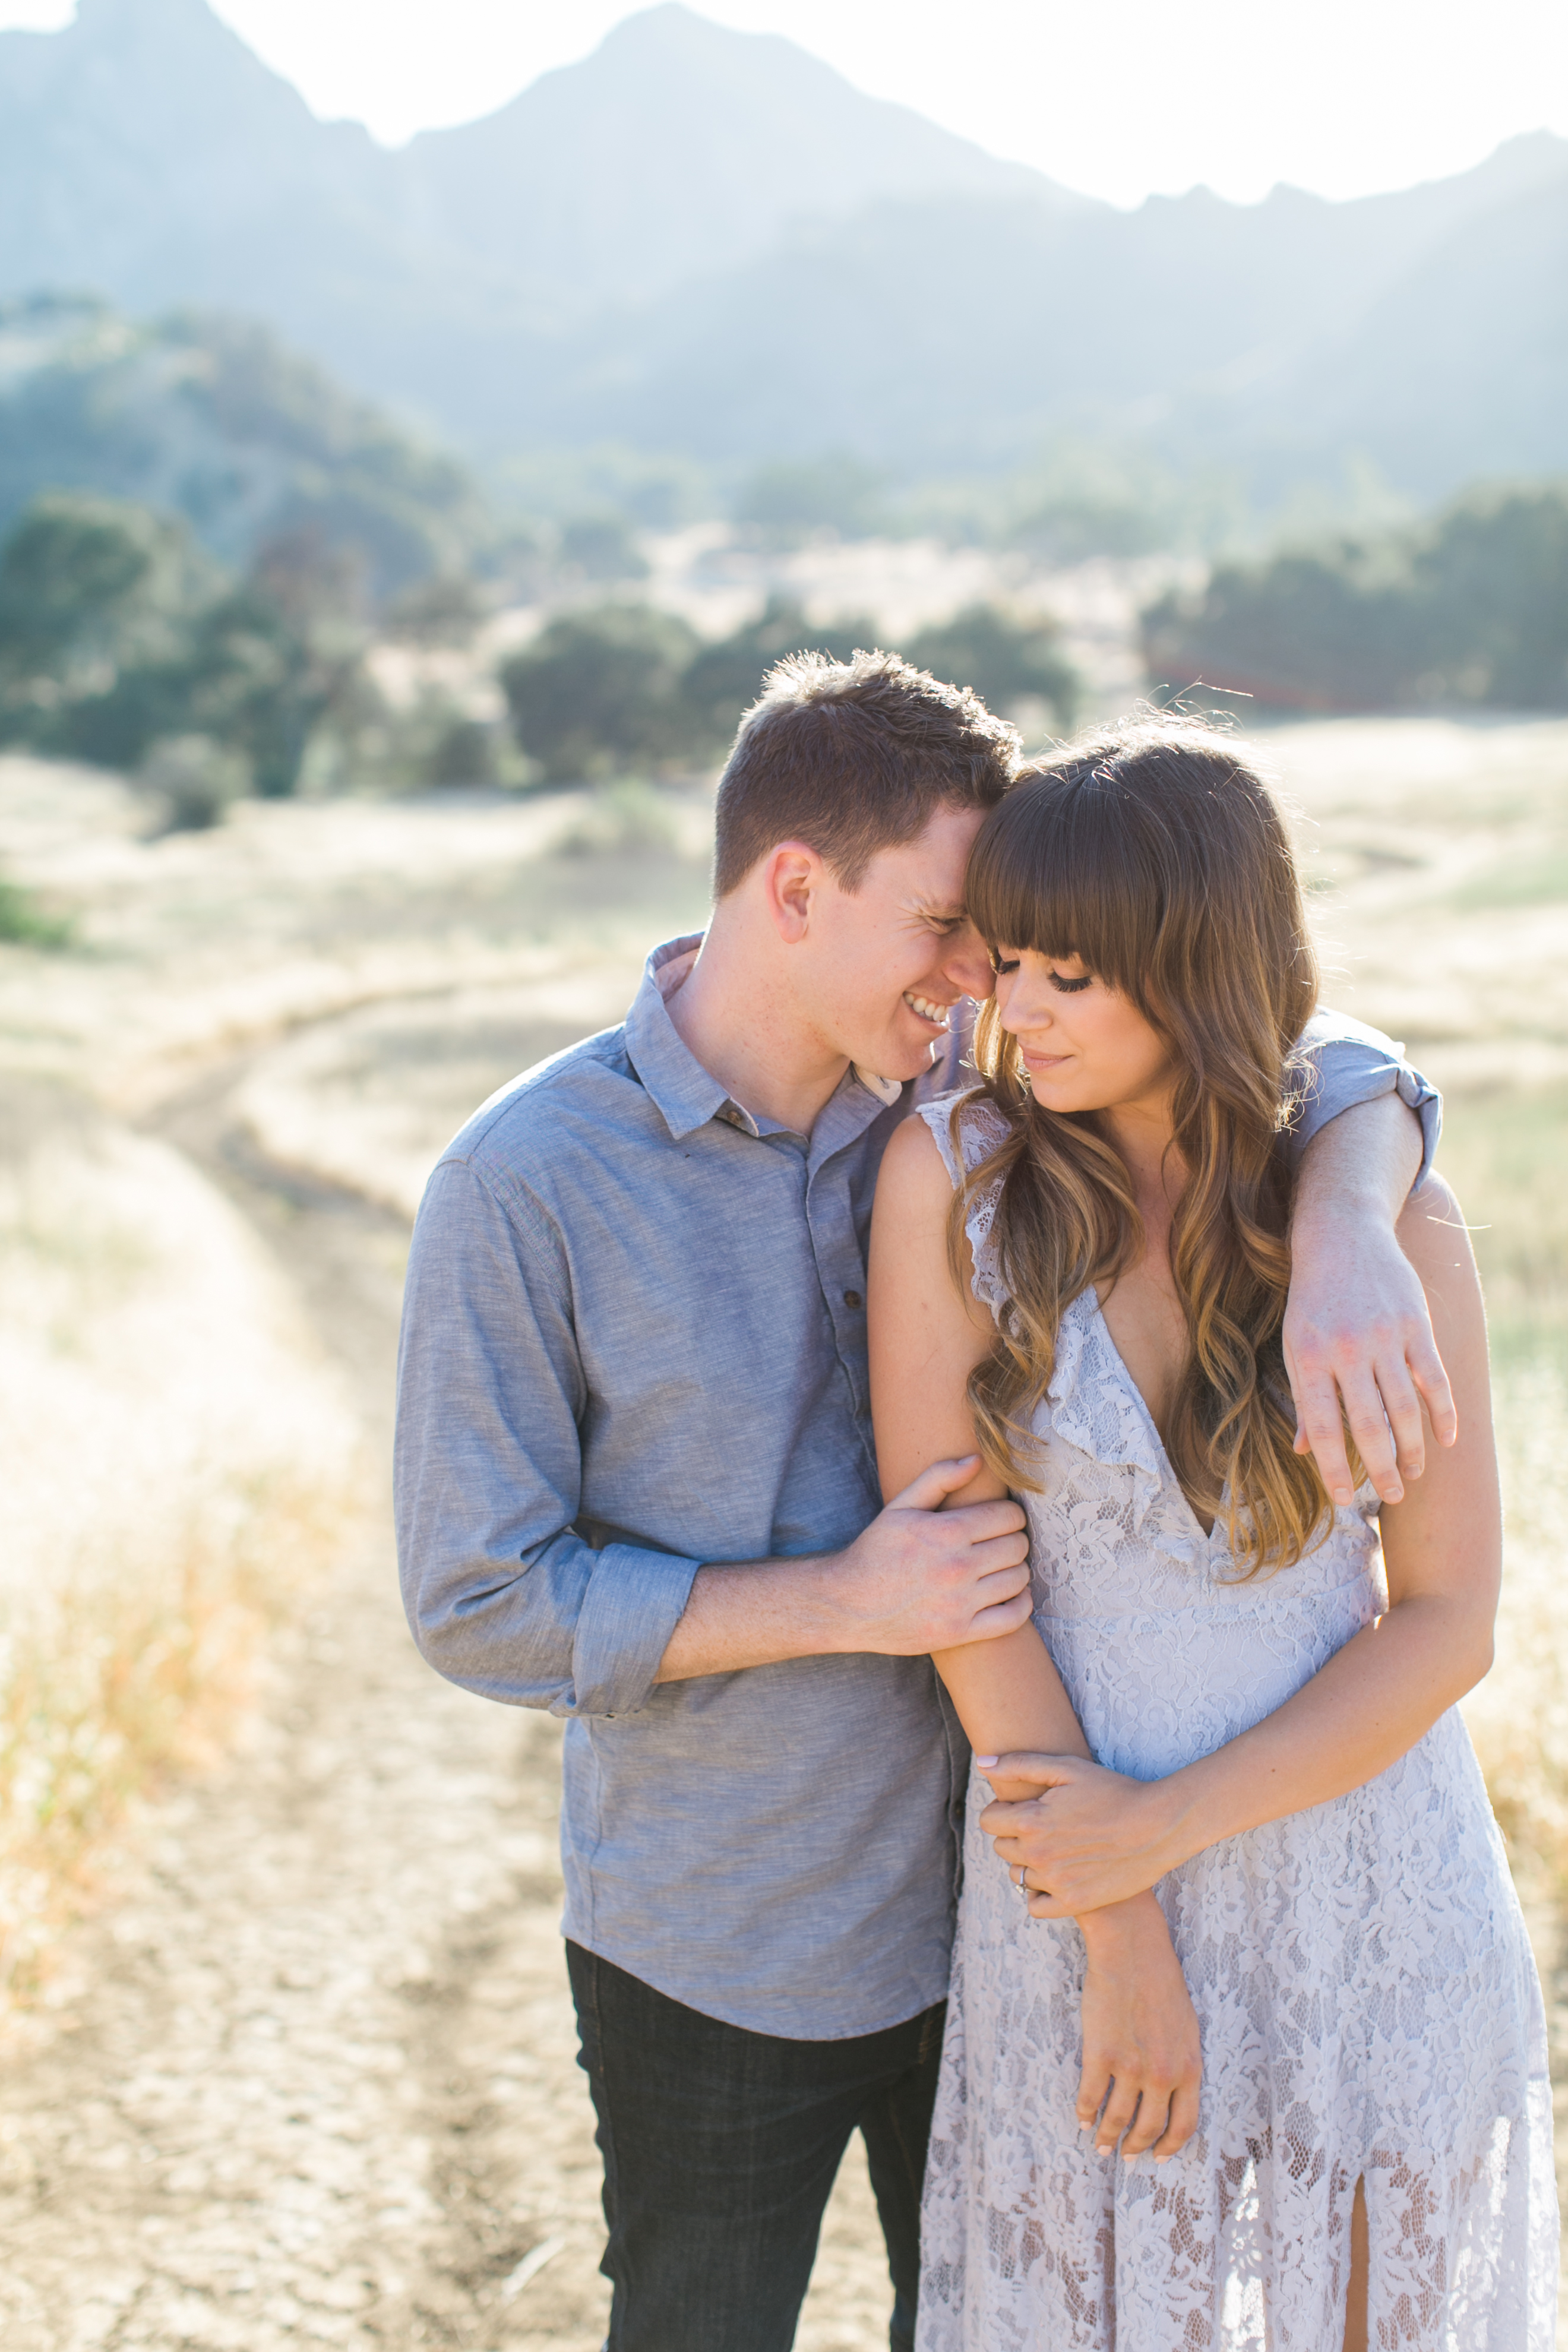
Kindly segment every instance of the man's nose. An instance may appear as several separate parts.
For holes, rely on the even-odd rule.
[[[993,993],[994,975],[989,951],[973,925],[966,924],[952,941],[942,962],[942,978],[966,996],[982,1003]]]

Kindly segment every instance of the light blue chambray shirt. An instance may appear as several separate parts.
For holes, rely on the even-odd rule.
[[[489,1100],[454,1141],[432,1175],[414,1233],[401,1349],[395,1491],[405,1604],[420,1650],[443,1675],[486,1697],[567,1716],[562,1833],[567,1936],[691,2008],[750,2029],[792,2038],[843,2038],[889,2027],[945,1997],[968,1748],[929,1660],[864,1654],[803,1659],[659,1686],[653,1680],[699,1565],[833,1552],[850,1542],[880,1507],[869,1413],[864,1267],[874,1184],[884,1144],[912,1103],[961,1083],[959,1038],[917,1087],[848,1072],[806,1138],[751,1117],[697,1061],[670,1022],[658,980],[700,943],[691,937],[656,949],[626,1022],[536,1066]],[[1322,1014],[1309,1034],[1321,1075],[1297,1143],[1345,1108],[1397,1087],[1436,1139],[1437,1099],[1381,1034]]]

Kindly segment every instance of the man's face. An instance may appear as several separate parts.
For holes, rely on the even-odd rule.
[[[926,1070],[954,1006],[964,997],[985,998],[993,986],[989,956],[964,914],[964,870],[984,812],[950,807],[939,810],[922,834],[908,844],[876,854],[858,890],[847,893],[830,876],[812,906],[811,1013],[825,1040],[863,1069],[901,1082]]]

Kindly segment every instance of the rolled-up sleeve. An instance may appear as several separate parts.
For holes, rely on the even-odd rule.
[[[1294,1166],[1314,1135],[1344,1111],[1389,1093],[1397,1093],[1421,1121],[1424,1156],[1417,1182],[1429,1172],[1441,1132],[1441,1096],[1429,1081],[1404,1058],[1404,1048],[1377,1029],[1325,1008],[1315,1013],[1301,1036],[1299,1050],[1305,1067],[1300,1110],[1286,1134],[1286,1149]]]
[[[587,1402],[562,1240],[542,1210],[525,1196],[503,1198],[467,1160],[450,1159],[435,1171],[416,1222],[409,1265],[400,1349],[394,1482],[402,1591],[411,1630],[425,1658],[447,1679],[489,1698],[568,1716],[631,1714],[645,1705],[700,1563],[662,1550],[616,1540],[595,1548],[575,1530],[583,1494],[579,1423]]]

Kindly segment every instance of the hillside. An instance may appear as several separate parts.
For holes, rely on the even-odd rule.
[[[358,550],[370,590],[382,595],[439,567],[455,563],[483,534],[478,492],[460,465],[420,444],[253,323],[216,314],[183,312],[153,326],[132,323],[100,301],[43,297],[0,305],[0,535],[36,492],[59,487],[89,489],[184,516],[208,548],[227,564],[243,567],[265,542],[299,531]]]
[[[1202,189],[1123,215],[1105,206],[1069,214],[1025,199],[974,195],[877,203],[843,224],[796,226],[764,260],[688,283],[658,301],[562,341],[552,364],[508,394],[520,429],[549,438],[627,437],[723,459],[843,446],[906,472],[1014,464],[1048,431],[1146,438],[1179,463],[1211,457],[1249,470],[1265,496],[1300,474],[1333,473],[1349,451],[1373,450],[1393,482],[1424,499],[1489,467],[1551,471],[1568,464],[1568,270],[1553,258],[1568,243],[1568,143],[1544,133],[1513,142],[1465,178],[1342,206],[1282,188],[1257,207],[1232,206]]]
[[[1054,432],[1143,440],[1180,465],[1219,458],[1267,501],[1369,457],[1412,498],[1440,496],[1478,472],[1568,467],[1568,142],[1543,133],[1510,142],[1477,170],[1425,187],[1341,205],[1280,187],[1263,205],[1235,206],[1201,189],[1120,214],[863,94],[786,40],[725,30],[673,4],[629,17],[583,63],[547,75],[486,120],[383,151],[356,125],[321,123],[199,0],[86,0],[63,33],[0,33],[0,294],[89,288],[142,312],[193,302],[255,313],[357,387],[479,448],[616,441],[731,465],[839,446],[899,473],[1014,465]]]

